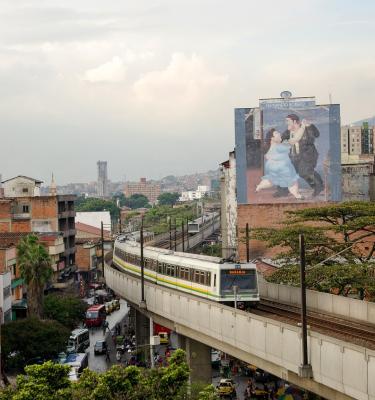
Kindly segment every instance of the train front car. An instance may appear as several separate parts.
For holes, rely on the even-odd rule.
[[[259,296],[257,272],[255,263],[224,263],[220,265],[220,277],[219,281],[220,295],[220,302],[234,307],[237,302],[237,308],[245,308],[256,307],[260,299]]]

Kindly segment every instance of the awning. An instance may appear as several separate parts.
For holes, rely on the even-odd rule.
[[[13,303],[12,304],[12,309],[27,309],[27,300],[25,299],[21,299],[23,300],[16,301]]]
[[[18,278],[13,280],[12,279],[11,286],[12,289],[16,288],[16,287],[24,284],[24,279],[22,278]]]

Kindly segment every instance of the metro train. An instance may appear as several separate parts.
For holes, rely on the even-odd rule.
[[[202,226],[210,222],[216,218],[219,214],[218,212],[209,212],[211,213],[207,213],[200,217],[188,223],[188,233],[194,234],[199,233]]]
[[[166,287],[232,306],[236,301],[247,307],[255,306],[259,301],[258,281],[256,267],[254,263],[240,263],[228,262],[216,257],[178,252],[151,247],[144,247],[144,279]],[[129,274],[140,277],[141,273],[140,262],[140,244],[123,237],[117,238],[114,245],[113,262],[115,267]]]

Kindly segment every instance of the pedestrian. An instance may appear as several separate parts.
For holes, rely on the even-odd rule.
[[[108,347],[106,350],[106,361],[110,362],[110,352]]]

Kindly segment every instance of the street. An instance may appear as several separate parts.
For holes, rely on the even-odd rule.
[[[94,355],[94,348],[95,342],[99,340],[103,340],[104,337],[102,328],[97,328],[93,329],[90,329],[90,345],[85,352],[89,353],[89,369],[98,372],[103,372],[107,370],[112,364],[116,363],[115,353],[116,354],[114,343],[113,343],[110,331],[107,330],[105,334],[107,344],[110,350],[110,362],[106,361],[106,357],[105,354],[101,355]],[[120,310],[115,311],[106,317],[109,324],[109,330],[113,329],[116,324],[121,322],[125,317],[128,312],[127,302],[122,299],[120,301]]]

